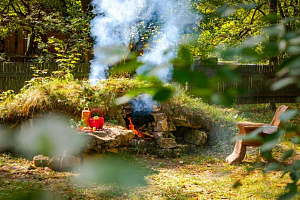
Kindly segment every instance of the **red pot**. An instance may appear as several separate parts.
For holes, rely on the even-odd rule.
[[[104,124],[104,120],[103,113],[98,109],[94,109],[90,112],[89,119],[89,124],[91,128],[96,127],[96,129],[102,129],[102,128]],[[99,111],[101,113],[102,117],[94,118],[96,117],[91,118],[91,115],[93,111]]]

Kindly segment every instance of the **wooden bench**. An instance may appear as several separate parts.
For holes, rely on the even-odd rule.
[[[246,146],[261,146],[262,144],[261,140],[244,140],[244,142],[242,137],[246,135],[259,128],[263,130],[258,134],[262,137],[266,136],[264,135],[275,133],[277,130],[282,124],[280,117],[280,115],[284,113],[288,108],[288,107],[284,105],[280,105],[277,109],[271,123],[269,124],[260,123],[244,122],[238,122],[237,125],[239,129],[239,132],[236,137],[236,142],[233,153],[226,158],[226,161],[230,164],[237,164],[242,162],[245,156],[246,152]]]

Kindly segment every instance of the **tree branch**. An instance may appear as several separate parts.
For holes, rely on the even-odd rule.
[[[20,11],[17,11],[13,4],[10,6],[13,8],[14,12],[24,17],[26,17],[26,15]]]
[[[295,0],[295,2],[294,4],[291,0],[290,6],[293,7],[294,13],[294,17],[298,16],[299,12],[299,4],[298,0]]]
[[[284,18],[285,18],[285,17],[282,6],[281,7],[281,3],[278,3],[278,7],[280,12],[281,17]]]
[[[23,0],[20,1],[23,3],[23,4],[27,9],[29,16],[31,12],[29,4],[28,4]]]
[[[258,9],[256,8],[254,11],[254,12],[251,18],[250,25],[253,23],[254,19],[254,17]]]
[[[258,11],[262,12],[263,15],[266,15],[259,9],[266,3],[262,4],[261,4],[256,7],[251,18],[250,24],[248,25],[252,25],[253,23],[256,12]],[[243,34],[240,34],[243,32],[240,32],[239,36],[242,37],[248,32],[252,30],[248,28],[247,28]]]
[[[64,17],[70,16],[69,15],[67,11],[67,5],[65,0],[60,0],[60,1],[62,5],[61,11],[62,11]]]
[[[252,25],[256,14],[258,12],[256,11],[260,11],[265,17],[266,14],[262,12],[260,8],[264,5],[268,3],[263,3],[258,5],[257,5],[252,15],[251,20],[249,25]],[[250,30],[251,32],[251,28],[246,28],[242,30],[241,30],[238,35],[241,38],[245,36]],[[247,17],[251,11],[251,9],[248,14],[245,16]],[[255,4],[255,1],[254,2]]]
[[[247,28],[243,30],[239,33],[239,37],[241,38],[245,36],[250,30],[251,32],[251,28]]]
[[[250,14],[251,10],[248,10],[248,12],[245,16],[243,20],[245,20],[248,16]]]
[[[8,4],[0,11],[0,13],[6,12],[4,11],[7,10],[12,2],[14,0],[9,0]]]
[[[254,23],[252,22],[252,18],[254,21],[254,16],[258,10],[263,16],[267,16],[266,15],[261,9],[261,8],[263,5],[267,5],[267,3],[263,3],[258,5],[257,5],[253,14],[251,21],[252,23],[250,23],[250,24]]]
[[[267,16],[266,15],[259,7],[258,10],[261,14],[262,13],[263,16]]]

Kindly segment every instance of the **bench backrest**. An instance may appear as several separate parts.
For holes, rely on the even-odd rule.
[[[282,105],[278,107],[276,111],[274,116],[270,125],[280,127],[282,125],[280,117],[280,115],[284,113],[288,108],[288,106]]]

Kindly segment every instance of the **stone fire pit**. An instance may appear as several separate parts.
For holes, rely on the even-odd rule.
[[[49,158],[49,163],[55,163],[53,169],[67,169],[74,165],[78,164],[78,160],[84,160],[86,155],[87,157],[100,155],[106,153],[121,153],[125,151],[133,151],[139,154],[152,154],[163,158],[168,157],[178,157],[183,152],[187,153],[203,147],[207,141],[208,137],[207,130],[206,131],[207,126],[203,125],[201,120],[193,118],[184,112],[175,114],[173,115],[164,111],[159,107],[158,107],[150,112],[136,112],[132,109],[132,105],[128,104],[123,106],[119,111],[122,117],[119,123],[121,126],[105,123],[102,130],[92,132],[90,131],[81,131],[74,129],[74,134],[82,135],[84,139],[84,143],[77,147],[77,153],[69,152],[66,148],[65,155]],[[31,132],[26,129],[40,123],[34,123],[35,119],[30,119],[28,123],[21,124],[21,135]],[[128,117],[130,117],[135,128],[148,137],[138,137],[133,130],[129,130],[128,121]],[[49,124],[49,129],[53,129],[53,124],[57,124],[57,120]],[[61,117],[56,117],[59,122]],[[68,161],[66,165],[63,161]],[[36,160],[38,164],[40,159]],[[49,119],[45,120],[49,123]],[[66,139],[65,142],[70,143]],[[69,164],[74,162],[77,164]]]
[[[203,147],[207,140],[207,135],[205,131],[201,129],[201,125],[190,122],[182,116],[172,119],[163,113],[159,112],[153,112],[148,114],[151,115],[153,119],[151,122],[147,121],[148,124],[136,128],[143,133],[148,133],[146,138],[137,137],[133,130],[128,130],[124,126],[108,125],[104,125],[103,130],[92,132],[88,131],[79,133],[85,136],[84,153],[103,153],[110,152],[119,153],[128,150],[133,150],[144,154],[148,153],[160,156],[161,157],[177,157],[183,152],[189,152]],[[143,120],[138,116],[139,122]],[[126,114],[124,118],[126,120]]]

